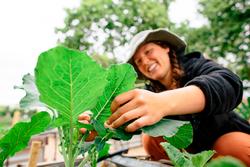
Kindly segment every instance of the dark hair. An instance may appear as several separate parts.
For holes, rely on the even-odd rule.
[[[169,57],[172,71],[172,79],[171,83],[167,88],[164,86],[158,81],[149,79],[149,83],[145,86],[147,87],[153,91],[156,92],[161,92],[165,90],[169,90],[178,88],[179,86],[180,88],[180,80],[184,73],[184,72],[181,67],[177,56],[175,50],[172,49],[171,45],[163,41],[150,41],[153,43],[163,48],[168,48],[170,49],[169,53]],[[146,79],[136,66],[134,62],[132,64],[135,68],[135,69],[138,73],[139,77],[140,75],[139,79]]]

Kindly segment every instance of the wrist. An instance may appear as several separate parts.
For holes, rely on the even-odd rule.
[[[174,97],[171,95],[173,94],[172,91],[166,91],[159,93],[160,104],[162,104],[162,107],[161,105],[160,109],[162,116],[162,118],[167,116],[171,116],[174,115],[177,104],[176,105],[176,100],[173,100]]]

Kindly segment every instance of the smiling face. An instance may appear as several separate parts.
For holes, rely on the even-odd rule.
[[[169,57],[169,51],[170,49],[168,47],[164,48],[154,43],[148,43],[139,47],[134,56],[133,55],[133,60],[135,64],[141,73],[148,78],[154,80],[160,81],[163,85],[167,86],[170,83],[172,75],[171,69],[171,65]]]

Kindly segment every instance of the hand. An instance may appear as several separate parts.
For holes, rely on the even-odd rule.
[[[84,112],[78,116],[78,121],[84,124],[90,124],[90,122],[91,116],[90,116],[92,113],[88,111],[87,111],[85,112]],[[97,132],[93,130],[94,131],[90,131],[90,133],[86,140],[87,141],[93,141],[97,135]],[[80,132],[84,134],[86,133],[87,129],[83,128],[80,128]]]
[[[139,89],[135,89],[122,94],[117,96],[113,101],[111,105],[111,110],[113,114],[110,117],[107,121],[107,124],[111,125],[112,128],[116,128],[122,125],[127,122],[132,121],[126,128],[125,130],[129,132],[133,132],[142,127],[154,124],[159,121],[165,116],[163,110],[165,106],[166,109],[166,106],[162,102],[160,94],[151,92],[146,90]]]

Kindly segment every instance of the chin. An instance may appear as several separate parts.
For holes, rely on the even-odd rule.
[[[152,76],[151,76],[147,78],[157,81],[161,80],[160,79],[160,77],[158,76],[154,76],[156,75]]]

